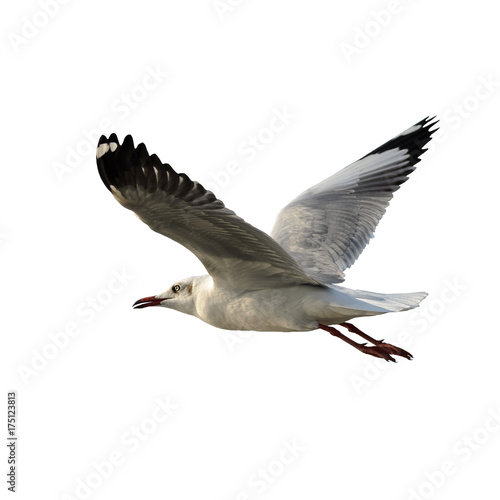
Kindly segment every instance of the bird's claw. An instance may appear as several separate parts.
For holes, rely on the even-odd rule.
[[[362,344],[360,350],[365,353],[370,355],[384,359],[388,361],[396,362],[396,360],[391,356],[391,350],[384,345],[366,346],[366,344]],[[392,353],[393,355],[397,353]]]
[[[366,346],[366,344],[361,345],[363,346],[362,351],[367,354],[384,359],[387,361],[397,362],[391,355],[400,356],[410,360],[414,357],[410,353],[402,349],[391,344],[383,343],[382,341],[373,346]]]
[[[405,350],[396,346],[390,344],[382,343],[381,344],[377,344],[378,346],[382,346],[386,349],[392,354],[403,357],[409,360],[413,358],[412,354]]]

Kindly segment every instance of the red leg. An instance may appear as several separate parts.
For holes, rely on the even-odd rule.
[[[359,331],[354,332],[376,345],[371,346],[367,346],[366,343],[361,344],[354,341],[333,327],[318,323],[318,327],[328,332],[332,335],[337,337],[364,353],[390,361],[396,361],[391,354],[402,356],[408,359],[412,358],[411,354],[401,349],[386,343],[373,339],[356,328],[349,324],[349,326],[354,328]],[[346,323],[340,325],[347,328]],[[353,331],[349,327],[348,330]]]
[[[355,326],[349,323],[341,323],[338,325],[342,326],[352,333],[354,333],[360,336],[366,340],[374,344],[384,343],[384,340],[378,340],[374,339],[360,330]]]
[[[318,324],[319,328],[320,328],[328,332],[332,335],[337,337],[351,345],[362,352],[373,356],[378,357],[391,361],[395,362],[395,360],[388,351],[383,348],[376,346],[369,346],[355,342],[331,326],[327,326],[322,324]]]
[[[403,349],[384,342],[384,340],[376,340],[371,337],[360,330],[355,326],[349,323],[341,323],[340,325],[346,328],[351,332],[356,334],[379,347],[382,347],[386,349],[392,354],[404,357],[411,360],[413,357],[411,354]]]

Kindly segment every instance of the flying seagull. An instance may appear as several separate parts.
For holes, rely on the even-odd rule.
[[[321,328],[365,353],[391,361],[395,355],[411,359],[412,355],[405,350],[369,336],[347,321],[355,318],[413,309],[427,296],[425,292],[388,294],[350,289],[336,285],[344,281],[344,271],[354,263],[369,241],[395,192],[414,169],[433,133],[437,120],[427,117],[365,156],[302,193],[281,211],[270,236],[246,222],[229,209],[212,193],[186,175],[177,173],[154,154],[150,156],[143,142],[136,147],[129,134],[120,145],[116,134],[100,138],[97,149],[97,165],[101,179],[119,203],[132,211],[153,230],[179,243],[195,254],[209,274],[179,280],[162,293],[137,300],[132,307],[164,306],[194,316],[220,329],[264,331],[309,331]],[[369,343],[356,342],[331,325],[340,325]]]

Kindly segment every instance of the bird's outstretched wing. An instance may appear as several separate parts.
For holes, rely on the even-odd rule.
[[[116,136],[112,134],[109,138],[101,136],[97,149],[97,162],[99,173],[104,183],[120,204],[131,210],[153,230],[174,240],[187,248],[197,256],[217,284],[244,290],[281,287],[297,284],[319,285],[316,281],[308,276],[291,256],[271,237],[246,222],[229,209],[209,191],[196,182],[191,181],[187,175],[176,173],[169,164],[162,164],[157,155],[149,155],[144,144],[139,144],[135,149],[132,137],[128,135],[120,145]]]
[[[308,274],[318,281],[326,284],[339,283],[344,280],[344,270],[352,265],[368,243],[396,190],[406,181],[418,162],[435,129],[429,129],[438,122],[432,118],[425,118],[369,154],[301,194],[281,211],[271,234],[276,241],[291,254]]]

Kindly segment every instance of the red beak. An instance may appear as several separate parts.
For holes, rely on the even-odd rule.
[[[156,306],[158,305],[165,300],[167,299],[163,298],[156,298],[155,296],[151,296],[149,297],[141,298],[134,303],[133,306],[134,309],[143,308],[151,306]]]

